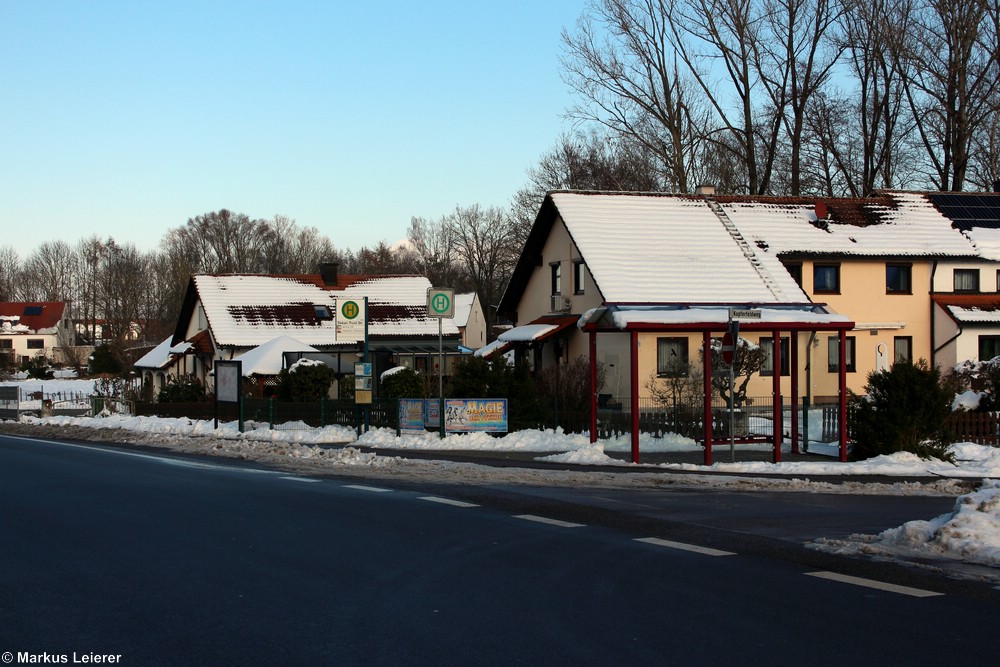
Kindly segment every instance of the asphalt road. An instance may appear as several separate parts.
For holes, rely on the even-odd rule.
[[[988,585],[959,583],[896,566],[820,554],[801,548],[801,541],[825,529],[848,535],[854,522],[863,530],[936,515],[952,504],[945,499],[776,494],[421,485],[293,476],[268,469],[0,436],[0,658],[23,665],[44,654],[72,662],[90,656],[118,656],[117,665],[379,664],[383,665],[630,664],[944,664],[995,659],[1000,645],[992,631],[1000,621],[1000,594]],[[864,585],[835,577],[865,577]]]

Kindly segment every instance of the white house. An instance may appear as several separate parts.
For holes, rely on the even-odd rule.
[[[353,375],[354,363],[365,354],[378,370],[403,365],[425,372],[435,370],[439,348],[439,320],[428,316],[426,301],[430,283],[424,276],[365,276],[337,274],[336,265],[324,264],[318,274],[287,275],[257,274],[195,275],[191,279],[168,350],[171,359],[158,371],[172,376],[193,375],[206,382],[217,360],[233,360],[275,339],[286,337],[317,350],[338,374]],[[458,329],[452,319],[441,322],[443,351],[449,364],[461,354]]]
[[[71,330],[67,315],[67,304],[63,302],[1,302],[0,307],[0,362],[8,366],[20,365],[37,356],[42,356],[50,360],[57,360],[57,350],[72,343]]]

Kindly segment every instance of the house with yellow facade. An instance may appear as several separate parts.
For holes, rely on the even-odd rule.
[[[643,193],[551,192],[545,197],[498,311],[516,325],[499,338],[536,368],[565,363],[579,355],[603,367],[604,382],[596,401],[639,404],[653,396],[650,387],[704,364],[703,348],[724,334],[733,311],[749,311],[760,319],[741,323],[741,339],[763,348],[767,358],[762,372],[752,379],[747,393],[775,403],[775,423],[780,423],[780,406],[829,401],[842,404],[847,390],[862,392],[869,373],[901,360],[943,361],[944,316],[935,317],[947,273],[959,270],[958,285],[965,285],[961,267],[1000,268],[1000,255],[987,257],[963,229],[944,213],[931,194],[890,192],[862,200],[717,196],[708,188],[694,196]],[[1000,320],[990,323],[1000,343]]]

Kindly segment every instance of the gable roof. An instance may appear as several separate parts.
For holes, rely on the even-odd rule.
[[[191,278],[173,340],[176,344],[182,340],[199,300],[204,309],[209,329],[218,347],[254,347],[280,336],[289,336],[307,345],[328,347],[339,344],[336,337],[337,319],[318,316],[316,308],[323,307],[336,314],[337,299],[368,300],[369,337],[437,336],[438,320],[426,317],[426,293],[431,284],[424,276],[338,276],[335,284],[326,284],[320,275],[200,274]],[[445,321],[442,327],[444,334],[452,336],[458,334],[453,322]]]
[[[136,361],[133,365],[135,368],[156,369],[161,369],[170,364],[174,356],[171,352],[172,337],[170,337],[160,343]]]
[[[66,302],[0,302],[0,325],[5,333],[54,333],[65,312]]]
[[[461,327],[467,326],[477,295],[476,291],[468,293],[455,294],[454,299],[454,322],[456,326]]]
[[[646,193],[560,192],[546,196],[500,305],[501,314],[512,316],[535,267],[539,265],[541,250],[557,219],[561,219],[593,278],[594,284],[605,303],[659,304],[685,302],[714,303],[801,303],[809,300],[775,256],[742,247],[701,197]]]
[[[734,196],[705,197],[659,193],[631,193],[555,191],[545,197],[498,309],[502,315],[513,318],[533,271],[540,266],[543,246],[557,220],[561,220],[591,273],[604,303],[610,304],[731,303],[801,303],[809,300],[781,262],[781,258],[796,255],[878,257],[974,258],[988,256],[977,245],[989,247],[1000,260],[1000,230],[990,228],[964,233],[936,206],[928,193],[887,192],[868,199],[794,198]]]

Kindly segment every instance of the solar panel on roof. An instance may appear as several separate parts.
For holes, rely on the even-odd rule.
[[[1000,195],[978,194],[932,193],[928,196],[942,214],[951,219],[955,226],[962,231],[968,231],[974,228],[1000,228]]]
[[[24,316],[38,316],[42,315],[43,310],[42,306],[25,306],[24,311]]]

